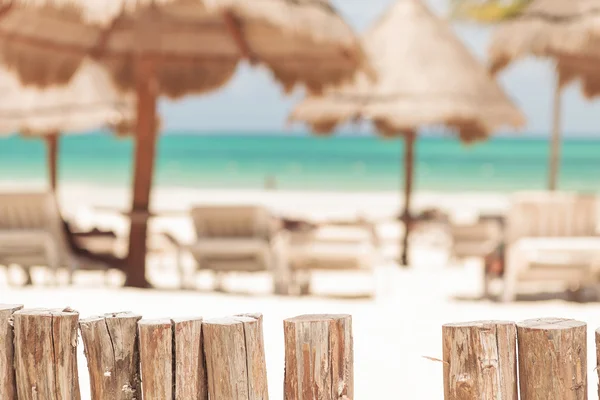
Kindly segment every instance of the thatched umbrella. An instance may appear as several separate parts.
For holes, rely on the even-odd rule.
[[[487,137],[492,131],[506,125],[519,126],[524,123],[524,118],[485,69],[469,52],[455,35],[450,26],[430,12],[420,0],[398,0],[364,36],[363,45],[378,76],[377,82],[373,84],[359,75],[354,83],[330,91],[321,96],[310,96],[295,108],[289,118],[293,121],[303,121],[309,124],[316,133],[329,133],[339,124],[359,118],[371,120],[382,137],[403,137],[405,142],[405,210],[403,216],[405,230],[401,262],[406,266],[408,262],[407,250],[411,224],[410,203],[414,170],[414,145],[417,129],[430,125],[443,125],[455,131],[463,141],[470,142]]]
[[[588,99],[600,94],[600,31],[600,22],[598,18],[599,0],[535,0],[515,17],[500,24],[492,39],[490,48],[491,70],[496,73],[514,61],[531,55],[555,60],[557,78],[554,92],[551,152],[549,164],[549,190],[556,190],[559,165],[561,134],[561,91],[565,85],[576,79],[581,79],[583,93]]]
[[[106,67],[119,87],[137,93],[137,115],[133,198],[128,261],[130,265],[126,282],[127,286],[146,287],[145,267],[147,224],[156,142],[156,102],[159,95],[174,97],[208,92],[219,88],[231,78],[241,58],[266,66],[288,91],[298,84],[303,84],[311,91],[319,91],[323,85],[342,82],[352,76],[365,59],[353,33],[326,0],[59,0],[11,0],[0,7],[0,55],[2,62],[17,71],[22,81],[40,86],[65,83],[69,81],[85,56],[92,56]]]
[[[59,135],[65,133],[75,133],[103,127],[112,128],[130,123],[135,117],[134,113],[135,107],[132,96],[124,96],[115,89],[109,76],[103,68],[91,62],[85,62],[68,86],[41,90],[31,87],[23,87],[16,76],[5,69],[0,69],[0,135],[10,135],[18,132],[27,137],[40,137],[46,141],[50,186],[53,191],[57,189],[57,159]]]

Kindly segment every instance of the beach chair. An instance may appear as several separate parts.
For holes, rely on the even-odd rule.
[[[195,228],[196,238],[194,243],[187,245],[177,244],[179,270],[181,287],[185,288],[188,281],[183,268],[182,257],[184,253],[190,253],[196,261],[198,270],[209,270],[215,273],[215,289],[220,291],[222,275],[231,272],[268,272],[273,276],[274,290],[275,294],[287,294],[288,288],[288,276],[286,272],[284,234],[277,220],[265,208],[257,206],[200,206],[192,208],[190,214]]]
[[[290,281],[290,286],[296,289],[300,295],[310,294],[311,272],[318,270],[324,271],[357,272],[363,272],[375,277],[375,266],[381,259],[379,248],[379,240],[374,227],[363,221],[353,225],[345,223],[334,223],[324,224],[310,231],[290,233],[288,240],[288,262],[291,276]]]
[[[502,227],[499,221],[491,219],[480,219],[473,223],[450,223],[449,230],[451,241],[450,258],[455,261],[461,261],[470,258],[483,258],[495,250],[502,240]]]
[[[596,283],[600,263],[600,238],[597,234],[597,200],[594,196],[560,192],[551,192],[515,194],[507,219],[505,242],[506,247],[503,277],[504,284],[502,296],[502,301],[511,301],[515,299],[519,284],[524,283],[557,283],[572,289],[577,289],[587,283]],[[489,288],[489,281],[492,277],[485,273],[485,286]]]
[[[76,270],[98,270],[108,272],[113,266],[81,257],[72,253],[68,244],[63,227],[59,210],[53,194],[46,192],[32,193],[0,193],[0,265],[6,266],[17,265],[26,270],[28,277],[30,268],[36,266],[47,266],[52,273],[56,283],[59,268],[67,268],[70,283]]]

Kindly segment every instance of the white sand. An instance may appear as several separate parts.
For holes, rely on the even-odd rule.
[[[499,319],[520,320],[528,318],[557,316],[580,319],[589,323],[588,366],[590,396],[596,399],[596,374],[593,370],[595,356],[592,329],[600,325],[597,318],[600,307],[595,304],[576,304],[559,301],[522,302],[507,305],[471,300],[455,300],[454,295],[467,297],[479,295],[481,267],[476,261],[462,267],[448,266],[446,250],[418,242],[414,252],[415,264],[410,270],[402,270],[390,265],[379,268],[376,284],[381,296],[374,300],[366,298],[349,299],[320,296],[305,298],[278,298],[268,294],[269,281],[265,275],[233,276],[225,283],[233,291],[253,291],[254,295],[232,294],[216,294],[208,292],[146,291],[92,287],[101,278],[96,274],[81,275],[75,287],[19,289],[5,287],[4,275],[0,272],[0,303],[22,303],[32,307],[72,307],[81,312],[82,317],[108,312],[129,310],[141,313],[146,318],[172,317],[196,315],[216,317],[245,312],[263,312],[265,320],[264,329],[271,399],[282,399],[283,365],[284,355],[282,322],[284,318],[309,313],[349,313],[353,315],[355,346],[355,398],[370,400],[397,398],[435,400],[443,398],[442,363],[426,360],[423,356],[441,358],[441,327],[443,323],[482,319]],[[184,210],[193,203],[257,202],[269,205],[279,212],[317,217],[334,216],[354,216],[357,212],[376,217],[388,217],[398,211],[398,194],[353,194],[236,192],[175,189],[158,189],[154,198],[156,209]],[[101,222],[108,226],[123,229],[126,225],[118,218],[91,212],[90,205],[126,207],[128,200],[124,189],[106,189],[71,186],[61,190],[61,201],[66,214],[76,216],[82,224]],[[506,197],[498,194],[441,195],[421,194],[416,197],[416,209],[435,205],[456,212],[477,210],[494,211],[506,208]],[[370,290],[374,282],[363,275],[339,273],[314,275],[315,291],[319,294],[339,292],[353,293]],[[183,239],[191,236],[191,227],[185,218],[156,220],[154,229],[170,229]],[[84,400],[89,397],[85,362],[80,345],[80,373]],[[175,281],[172,269],[161,269],[153,262],[152,275]],[[210,287],[210,276],[199,275],[199,284],[203,287]]]

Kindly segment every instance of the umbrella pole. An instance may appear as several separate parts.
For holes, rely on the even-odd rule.
[[[58,146],[59,136],[59,132],[52,132],[44,137],[46,145],[47,158],[48,168],[48,173],[50,188],[53,193],[56,193],[57,185]]]
[[[129,287],[144,288],[151,287],[146,279],[146,257],[149,208],[157,137],[156,114],[158,88],[154,76],[154,65],[151,59],[141,57],[138,63],[137,70],[137,117],[136,132],[134,144],[135,151],[133,193],[130,228],[128,256],[128,267],[125,285]]]
[[[549,167],[549,178],[548,189],[554,192],[557,188],[560,158],[561,136],[561,109],[562,91],[558,76],[557,77],[553,97],[553,120],[551,144]]]
[[[402,215],[405,229],[401,244],[401,255],[400,262],[402,266],[407,267],[409,264],[409,240],[412,227],[412,218],[410,213],[414,174],[414,154],[416,137],[416,133],[413,131],[409,131],[404,134],[404,169],[405,173],[404,186],[404,211]]]

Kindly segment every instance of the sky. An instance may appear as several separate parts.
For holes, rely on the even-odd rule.
[[[266,70],[242,65],[229,84],[217,92],[199,97],[189,97],[175,102],[163,100],[160,106],[166,130],[175,131],[212,132],[216,131],[255,132],[274,132],[285,130],[287,116],[294,105],[303,97],[299,90],[291,96],[285,96],[277,83],[271,78]],[[529,125],[523,131],[533,135],[547,135],[551,127],[551,109],[554,75],[551,63],[544,60],[526,59],[511,66],[499,76],[500,83],[509,95],[525,114]],[[566,135],[579,136],[591,136],[600,132],[600,101],[588,102],[580,93],[578,84],[572,84],[563,93],[563,128]],[[331,0],[352,26],[360,33],[369,27],[395,0]],[[454,25],[455,31],[470,50],[484,63],[492,28],[463,23]],[[433,11],[443,17],[447,16],[449,0],[426,0]],[[295,125],[295,130],[303,127]]]

